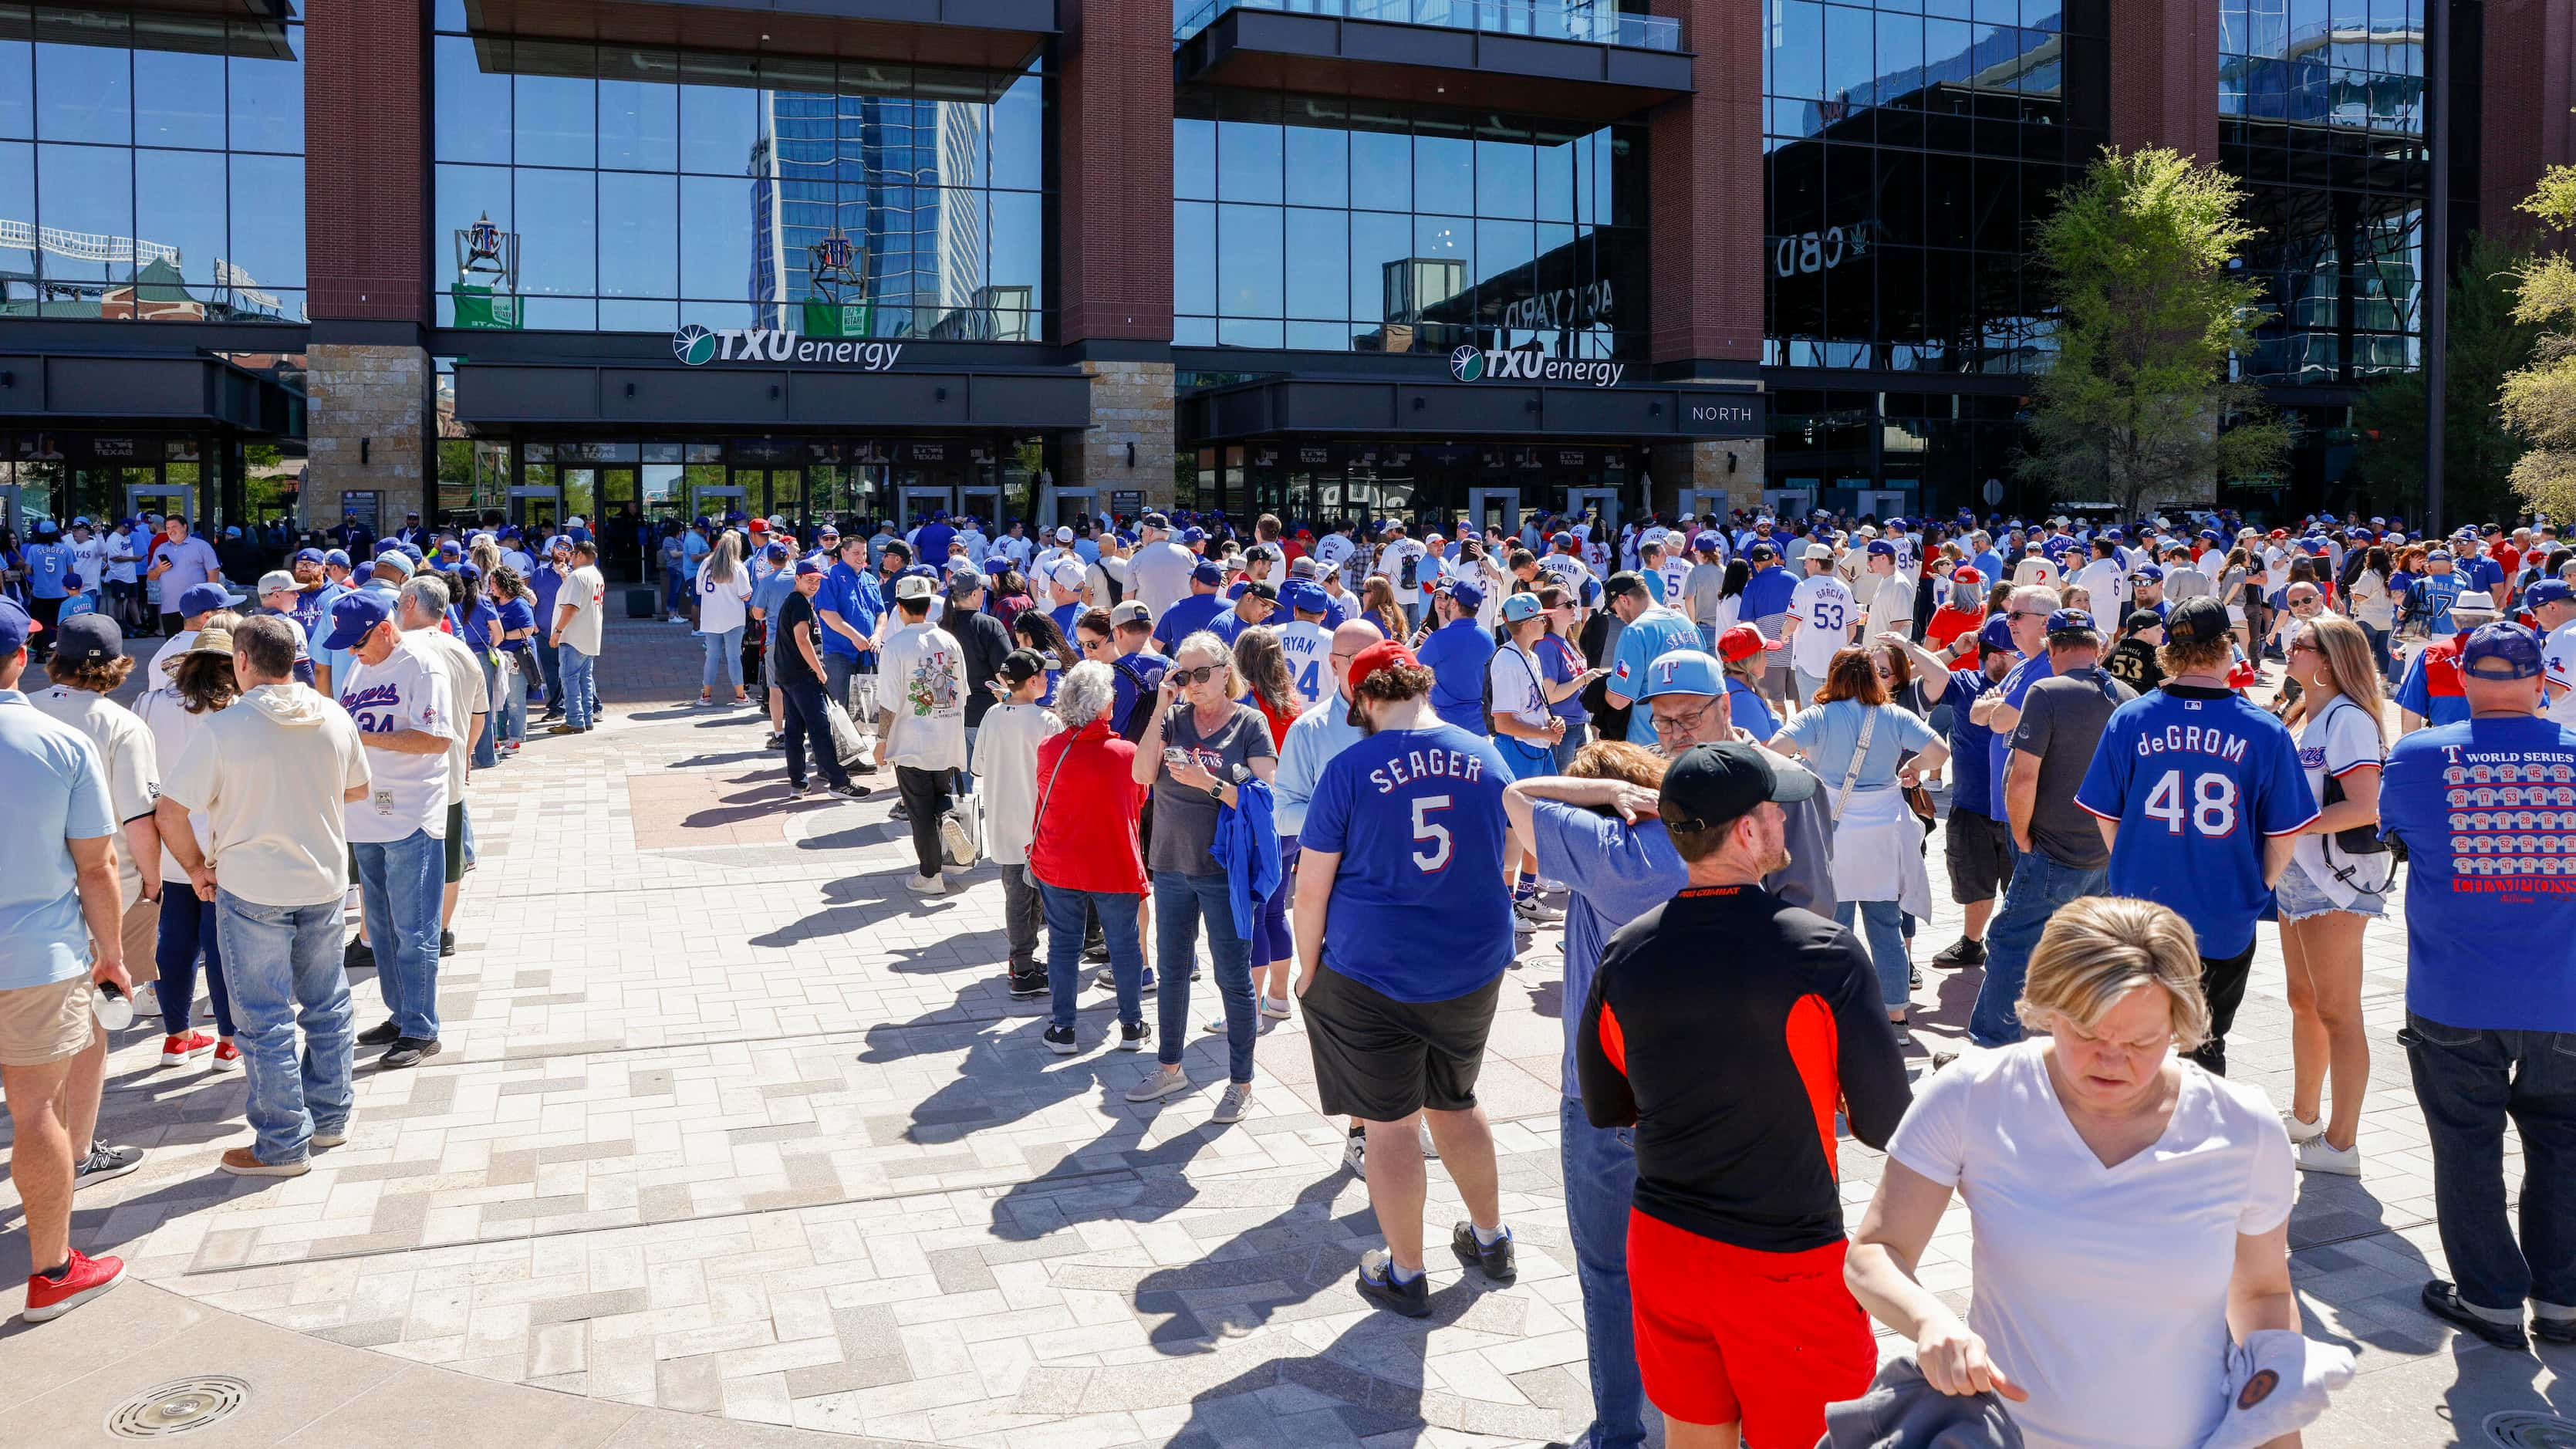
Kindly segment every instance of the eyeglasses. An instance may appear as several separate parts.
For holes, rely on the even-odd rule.
[[[2035,618],[2044,619],[2049,616],[2046,611],[2014,610],[2008,612],[2007,617],[2012,619],[2027,618]]]
[[[2321,607],[2322,599],[2318,597],[2304,597],[2289,601],[2289,607],[2295,610]]]
[[[1653,729],[1659,737],[1670,737],[1695,732],[1706,713],[1717,705],[1718,700],[1712,697],[1700,706],[1685,713],[1676,715],[1654,714],[1652,718]]]
[[[1205,682],[1221,674],[1225,667],[1211,665],[1190,669],[1172,668],[1166,677],[1184,686],[1190,686]]]
[[[2321,645],[2311,640],[2305,639],[2299,639],[2290,644],[2287,652],[2294,653],[2305,651],[2322,654],[2324,652]]]

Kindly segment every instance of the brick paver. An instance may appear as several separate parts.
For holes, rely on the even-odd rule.
[[[913,1442],[1019,1446],[1461,1444],[1560,1439],[1589,1418],[1580,1307],[1566,1244],[1555,1139],[1562,998],[1557,932],[1541,932],[1507,981],[1482,1092],[1495,1123],[1506,1209],[1523,1246],[1520,1283],[1506,1290],[1434,1263],[1435,1316],[1415,1324],[1365,1310],[1347,1280],[1375,1236],[1363,1185],[1340,1167],[1341,1129],[1315,1112],[1301,1021],[1265,1025],[1252,1116],[1231,1129],[1208,1122],[1224,1077],[1221,1038],[1193,1038],[1191,1094],[1139,1109],[1120,1099],[1148,1059],[1101,1049],[1107,1011],[1084,1012],[1085,1054],[1057,1059],[1039,1045],[1043,1008],[1003,994],[999,882],[990,866],[956,879],[962,894],[926,903],[901,888],[911,853],[887,789],[859,803],[790,802],[750,711],[693,708],[698,653],[676,625],[614,620],[600,682],[613,713],[592,736],[545,739],[471,787],[480,849],[439,993],[448,1051],[422,1070],[360,1073],[353,1137],[298,1180],[241,1180],[213,1171],[220,1150],[244,1140],[239,1077],[157,1067],[157,1038],[135,1031],[114,1057],[103,1131],[155,1149],[142,1171],[80,1198],[79,1239],[197,1302],[345,1345],[588,1398]],[[2424,1138],[2393,1031],[2402,1016],[2403,926],[2369,932],[2375,1090],[2364,1131],[2366,1178],[2304,1180],[2292,1234],[2310,1332],[2353,1346],[2367,1372],[2311,1444],[2426,1445],[2476,1439],[2484,1413],[2563,1403],[2566,1349],[2520,1359],[2455,1336],[2413,1307],[2415,1290],[2440,1264]],[[2289,1053],[2276,935],[2268,929],[2231,1055],[2285,1101]],[[1965,1217],[1954,1207],[1922,1270],[1963,1304],[1969,1281]],[[1963,1024],[1976,976],[1933,972],[1921,997],[1934,1033]],[[1843,1155],[1851,1215],[1867,1200],[1880,1158],[1855,1146]],[[1947,902],[1918,941],[1918,960],[1958,934]],[[1433,1232],[1463,1211],[1435,1167]],[[377,1016],[377,987],[361,979],[361,1018]],[[1194,1015],[1218,1011],[1203,982]]]

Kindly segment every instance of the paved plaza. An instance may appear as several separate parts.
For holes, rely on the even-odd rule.
[[[1481,1089],[1500,1149],[1505,1211],[1522,1244],[1518,1285],[1498,1290],[1435,1251],[1460,1204],[1433,1168],[1434,1317],[1417,1323],[1365,1309],[1348,1280],[1375,1237],[1364,1186],[1341,1166],[1342,1127],[1316,1112],[1302,1021],[1266,1024],[1251,1115],[1233,1128],[1209,1123],[1224,1076],[1220,1036],[1191,1042],[1192,1093],[1138,1108],[1120,1097],[1150,1060],[1101,1047],[1107,992],[1086,990],[1082,1055],[1059,1059],[1039,1045],[1043,1006],[1004,995],[1000,881],[987,865],[938,902],[904,890],[911,852],[888,786],[863,802],[792,801],[751,711],[695,708],[696,642],[676,625],[614,620],[599,677],[612,714],[590,737],[543,738],[471,787],[482,864],[469,878],[439,996],[447,1052],[416,1071],[375,1072],[362,1048],[352,1138],[290,1181],[226,1177],[216,1157],[247,1140],[239,1075],[158,1067],[158,1025],[120,1037],[101,1131],[153,1150],[140,1172],[81,1194],[75,1241],[126,1257],[134,1284],[53,1325],[0,1327],[0,1444],[90,1445],[121,1399],[188,1373],[231,1373],[252,1385],[246,1408],[188,1442],[787,1445],[864,1439],[961,1447],[1499,1445],[1564,1439],[1588,1421],[1584,1340],[1562,1209],[1557,1144],[1563,1001],[1558,932],[1542,930],[1507,979]],[[2310,1445],[2576,1444],[2501,1415],[2576,1417],[2576,1348],[2512,1355],[2458,1335],[2414,1307],[2421,1281],[2441,1271],[2428,1159],[2401,1052],[2404,928],[2394,920],[2370,929],[2374,1089],[2363,1132],[2364,1179],[2305,1178],[2291,1232],[2309,1333],[2353,1348],[2364,1371]],[[2231,1057],[2286,1104],[2290,1062],[2276,933],[2267,927]],[[1955,1204],[1922,1273],[1963,1308],[1971,1284],[1965,1214]],[[1977,977],[1929,971],[1921,997],[1931,1036],[1962,1028]],[[14,1192],[0,1191],[0,1313],[14,1314],[25,1257]],[[1881,1159],[1853,1145],[1841,1157],[1856,1221]],[[1959,935],[1948,903],[1916,943],[1918,961]],[[356,984],[362,1025],[381,1016],[371,974]],[[1220,1014],[1210,981],[1194,991],[1196,1021]],[[2499,920],[2497,950],[2532,949]]]

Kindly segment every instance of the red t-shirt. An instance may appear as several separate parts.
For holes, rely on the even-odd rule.
[[[1936,611],[1925,630],[1926,640],[1936,652],[1947,653],[1962,635],[1969,634],[1980,627],[1985,617],[1981,609],[1955,609],[1946,604]]]

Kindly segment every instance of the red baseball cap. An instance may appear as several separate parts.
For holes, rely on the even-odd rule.
[[[1982,573],[1973,567],[1962,566],[1953,573],[1952,578],[1956,583],[1977,584],[1984,582]]]
[[[752,533],[764,533],[768,531],[767,521],[763,518],[753,518],[748,525],[748,530]]]
[[[1721,633],[1717,640],[1718,652],[1722,658],[1731,662],[1745,659],[1762,652],[1776,652],[1785,647],[1785,641],[1769,641],[1757,626],[1749,624],[1738,624]]]
[[[1411,650],[1398,640],[1384,640],[1361,651],[1352,658],[1347,671],[1347,687],[1355,698],[1364,681],[1372,674],[1383,669],[1396,666],[1420,667],[1418,659]]]

